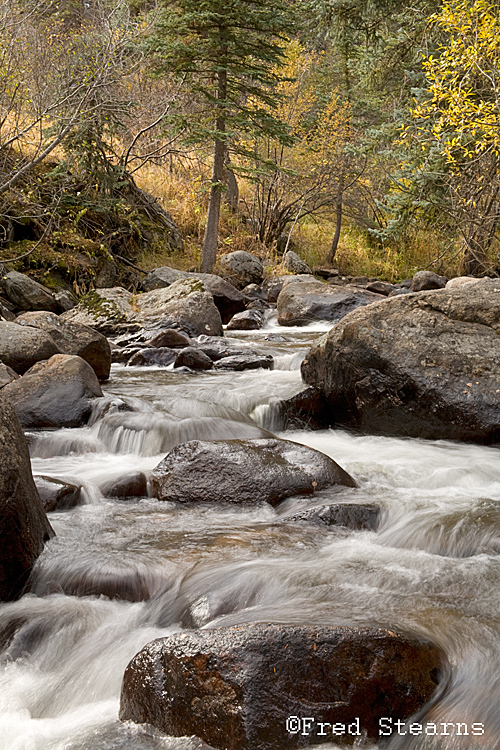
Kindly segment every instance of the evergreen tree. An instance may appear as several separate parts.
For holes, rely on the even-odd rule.
[[[293,32],[294,24],[290,0],[166,0],[149,46],[156,52],[157,72],[181,75],[194,100],[202,105],[197,117],[181,112],[175,114],[176,125],[184,131],[186,143],[206,144],[209,140],[213,145],[213,165],[208,214],[202,253],[201,268],[203,272],[211,272],[216,260],[221,194],[224,189],[224,170],[229,151],[241,152],[243,148],[238,142],[239,136],[263,131],[286,141],[288,129],[269,112],[276,100],[276,85],[280,79],[275,70],[283,55],[282,46],[286,35]]]

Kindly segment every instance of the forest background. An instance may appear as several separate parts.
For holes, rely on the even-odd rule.
[[[283,250],[294,249],[310,266],[336,265],[342,273],[397,281],[425,268],[444,274],[499,275],[500,65],[500,3],[421,0],[409,5],[398,0],[81,0],[0,0],[0,262],[8,269],[29,271],[47,286],[70,285],[78,293],[96,286],[140,286],[140,272],[162,265],[211,271],[221,253],[239,249],[255,253],[281,273]]]

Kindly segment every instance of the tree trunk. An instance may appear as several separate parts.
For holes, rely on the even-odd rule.
[[[219,103],[215,124],[216,132],[214,143],[214,151],[212,177],[206,226],[201,257],[201,272],[206,273],[212,273],[217,257],[217,252],[221,197],[224,186],[224,169],[226,153],[226,147],[225,132],[226,128],[225,109],[227,97],[227,69],[222,67],[217,76],[217,99]],[[227,44],[223,41],[221,45],[221,60],[224,60],[227,54]],[[221,39],[225,30],[221,29]]]
[[[337,199],[336,206],[336,223],[335,232],[329,252],[327,258],[327,262],[331,264],[334,260],[337,251],[340,235],[342,220],[342,193]]]

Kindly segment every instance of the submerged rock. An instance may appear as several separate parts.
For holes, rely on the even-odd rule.
[[[2,392],[0,396],[0,586],[0,601],[9,601],[18,598],[23,592],[34,563],[42,551],[45,543],[54,533],[48,520],[33,480],[27,443],[12,405]]]
[[[42,475],[35,475],[33,479],[44,508],[46,512],[69,509],[81,504],[82,500],[81,495],[81,487],[56,478]]]
[[[143,497],[147,496],[147,479],[145,474],[139,471],[135,471],[125,475],[119,479],[111,483],[106,485],[101,489],[102,493],[105,497],[123,499],[135,497]]]
[[[259,368],[271,370],[274,368],[274,358],[270,355],[260,355],[254,352],[248,352],[236,355],[230,355],[218,360],[215,365],[215,369],[220,370],[227,370],[240,371]]]
[[[380,720],[385,717],[396,717],[403,722],[426,704],[433,695],[446,669],[445,657],[436,646],[384,629],[264,624],[257,624],[183,632],[148,643],[128,665],[123,679],[119,719],[149,724],[172,736],[196,735],[213,747],[222,750],[278,750],[334,741],[349,744],[364,734],[372,741],[379,740]]]
[[[13,405],[23,428],[45,428],[78,427],[86,423],[91,413],[92,400],[103,395],[95,373],[88,363],[76,356],[57,354],[46,361],[37,363],[21,378],[10,383],[3,388],[3,393],[9,398]]]
[[[304,509],[282,519],[288,522],[293,522],[302,521],[320,526],[342,526],[354,530],[376,530],[379,522],[380,510],[377,506],[356,504],[333,504]]]
[[[227,325],[227,330],[257,330],[263,327],[264,321],[264,317],[261,311],[252,309],[238,313],[232,317]]]
[[[167,366],[171,364],[176,360],[178,353],[176,350],[166,347],[149,347],[147,348],[142,348],[132,353],[126,364],[129,366]]]
[[[150,478],[150,494],[162,501],[256,504],[265,501],[275,505],[285,498],[296,494],[309,494],[332,485],[356,486],[354,479],[329,457],[315,450],[293,442],[275,439],[249,439],[241,440],[190,441],[177,446],[154,468]]]
[[[342,424],[372,433],[433,439],[450,439],[492,443],[500,441],[500,282],[494,278],[466,285],[390,298],[376,305],[354,311],[341,321],[312,347],[302,365],[303,380],[320,391],[326,402],[325,414],[332,424]]]

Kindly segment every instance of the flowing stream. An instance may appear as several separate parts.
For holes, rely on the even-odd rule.
[[[83,484],[85,505],[49,516],[56,533],[37,563],[29,593],[17,602],[0,605],[0,628],[15,628],[15,635],[0,658],[0,750],[198,750],[206,746],[195,738],[169,738],[117,721],[120,687],[125,665],[149,641],[185,628],[257,622],[383,626],[429,638],[445,650],[452,666],[449,684],[418,720],[424,722],[467,723],[469,735],[449,729],[436,735],[393,735],[389,748],[491,749],[500,747],[500,467],[498,449],[464,444],[361,436],[339,430],[278,432],[275,403],[302,390],[299,366],[310,344],[327,326],[298,329],[278,328],[271,317],[265,330],[229,335],[228,340],[275,356],[274,371],[187,373],[166,368],[113,366],[111,378],[87,428],[31,434],[33,472]],[[311,498],[290,498],[275,509],[265,503],[252,507],[182,507],[150,499],[124,501],[104,499],[102,490],[113,480],[136,469],[148,473],[175,444],[192,439],[216,439],[265,436],[269,431],[326,452],[357,479],[357,489],[326,490]],[[325,502],[376,503],[383,510],[379,530],[356,532],[282,521],[289,512]],[[471,723],[484,724],[484,733],[478,736],[470,732]]]

